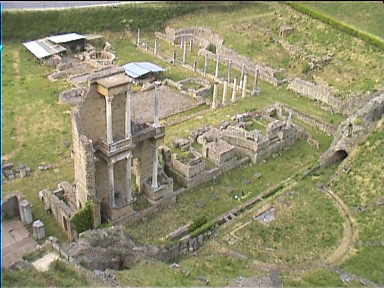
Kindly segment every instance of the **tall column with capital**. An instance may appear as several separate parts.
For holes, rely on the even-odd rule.
[[[226,81],[224,81],[223,94],[222,105],[225,106],[228,104],[227,95],[228,86],[228,82]]]
[[[244,77],[242,94],[242,98],[245,98],[246,96],[246,92],[247,78],[247,74],[245,74]]]
[[[186,62],[186,59],[187,47],[185,42],[183,45],[183,64],[187,63]]]
[[[112,103],[113,97],[109,96],[108,96],[104,99],[106,99],[106,111],[107,137],[107,142],[108,144],[112,144],[113,143],[113,139],[112,122]]]

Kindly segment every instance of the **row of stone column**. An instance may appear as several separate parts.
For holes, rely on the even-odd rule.
[[[241,81],[242,85],[243,86],[237,85],[237,78],[234,78],[232,89],[231,102],[233,103],[237,101],[238,100],[237,96],[238,90],[241,90],[241,98],[243,98],[247,97],[247,88],[246,90],[247,82],[247,74],[245,74],[243,79],[245,80]],[[217,109],[219,105],[218,96],[218,84],[219,83],[215,82],[213,88],[213,90],[212,109]],[[229,104],[228,82],[224,81],[223,87],[222,106],[225,106]]]

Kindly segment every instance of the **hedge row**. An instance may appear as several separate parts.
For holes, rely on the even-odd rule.
[[[138,3],[130,3],[113,7],[114,6],[67,9],[57,10],[25,11],[4,11],[3,16],[3,36],[5,41],[10,40],[25,41],[48,36],[48,35],[71,32],[86,33],[100,33],[106,31],[118,32],[126,30],[135,31],[139,28],[143,30],[152,31],[158,31],[163,29],[166,22],[173,18],[204,9],[206,11],[228,11],[244,7],[241,3],[235,2],[227,2],[214,5],[206,1],[170,1],[168,2]]]
[[[289,2],[284,3],[288,5],[294,9],[313,18],[317,19],[336,28],[349,34],[355,37],[363,40],[369,43],[382,49],[384,49],[384,40],[374,35],[367,32],[362,31],[356,28],[341,21],[335,19],[329,16],[327,16],[318,11],[303,5],[304,4]]]

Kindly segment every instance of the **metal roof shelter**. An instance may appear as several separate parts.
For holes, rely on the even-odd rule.
[[[47,38],[49,40],[54,43],[58,44],[65,43],[82,39],[85,39],[86,37],[82,35],[75,33],[66,33],[68,34],[57,35],[51,36]]]
[[[148,62],[134,62],[123,65],[123,66],[125,73],[132,78],[138,78],[143,76],[149,73],[154,72],[154,73],[159,72],[165,71],[165,69],[155,64]]]
[[[34,41],[24,42],[23,44],[29,51],[39,59],[40,59],[60,53],[66,51],[66,48],[62,47],[61,45],[57,45],[50,42],[46,39],[39,39]]]

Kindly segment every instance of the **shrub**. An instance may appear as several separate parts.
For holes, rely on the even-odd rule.
[[[79,210],[71,219],[72,224],[74,225],[75,229],[78,233],[80,233],[93,228],[93,203],[90,201],[88,201],[85,206],[85,207]]]
[[[191,232],[195,231],[198,228],[202,226],[207,223],[208,220],[207,220],[206,216],[202,216],[194,220],[192,224],[189,228],[188,231]]]

